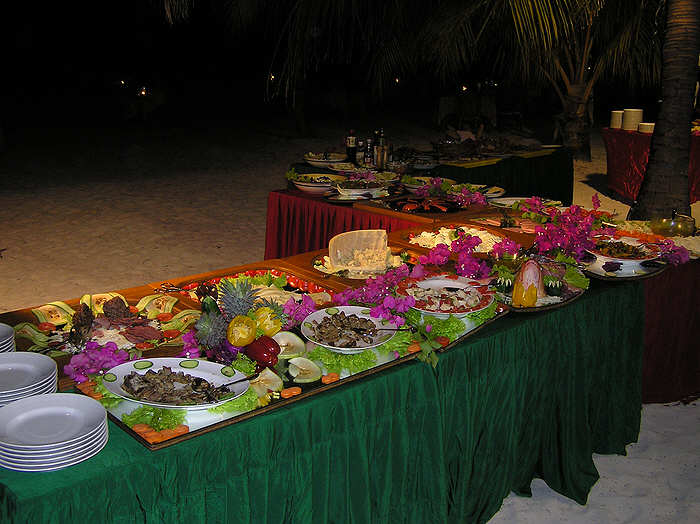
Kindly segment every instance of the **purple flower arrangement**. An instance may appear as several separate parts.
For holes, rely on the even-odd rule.
[[[114,342],[109,342],[102,346],[99,343],[92,341],[87,342],[85,350],[71,357],[70,363],[64,366],[64,373],[76,382],[80,383],[90,380],[89,375],[97,374],[130,360],[130,356],[128,352],[124,350],[120,350]]]
[[[375,318],[383,318],[399,326],[405,324],[405,319],[401,315],[409,310],[415,303],[415,299],[410,296],[396,296],[395,291],[397,284],[409,276],[409,268],[406,264],[377,277],[367,279],[365,286],[355,289],[348,289],[335,295],[335,302],[339,305],[346,305],[353,304],[371,307],[371,316]]]

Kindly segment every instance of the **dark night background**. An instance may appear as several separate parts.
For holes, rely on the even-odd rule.
[[[289,112],[283,97],[266,98],[266,79],[275,69],[270,63],[276,36],[260,21],[244,33],[235,33],[214,3],[197,3],[189,19],[170,26],[158,6],[145,1],[130,0],[101,3],[80,2],[20,7],[3,15],[2,36],[11,52],[6,54],[0,104],[0,118],[9,148],[21,138],[23,128],[58,127],[184,126],[206,122],[212,125],[250,118],[289,118]],[[361,65],[336,64],[310,74],[305,112],[310,119],[322,114],[354,127],[353,120],[381,112],[410,113],[429,124],[440,95],[458,94],[460,85],[441,85],[427,73],[403,79],[398,86],[390,86],[382,100],[375,99],[367,89]],[[495,89],[500,111],[521,111],[529,124],[548,133],[549,120],[560,109],[551,89],[500,85]],[[655,120],[657,89],[633,89],[625,82],[601,82],[595,91],[596,125],[606,125],[610,110],[636,105],[644,108],[648,120]],[[489,79],[488,73],[475,70],[465,73],[465,82]],[[148,89],[148,100],[135,96],[143,85]]]

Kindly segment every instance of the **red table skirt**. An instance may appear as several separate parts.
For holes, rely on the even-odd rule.
[[[349,206],[334,205],[296,190],[279,190],[270,192],[268,199],[267,220],[265,246],[265,259],[286,257],[327,247],[330,239],[337,234],[358,229],[384,229],[388,232],[415,227],[417,223],[384,215],[356,210]]]
[[[700,393],[700,343],[698,339],[698,326],[700,326],[700,261],[694,261],[675,267],[671,267],[658,276],[644,280],[645,305],[644,336],[645,343],[642,376],[642,394],[644,402],[667,402],[679,400]]]
[[[605,144],[607,155],[607,171],[608,187],[627,200],[633,201],[637,198],[646,169],[650,148],[652,135],[638,132],[616,129],[602,128],[602,136]],[[690,202],[693,203],[700,200],[700,135],[696,134],[691,137],[691,143],[689,169],[689,180]]]

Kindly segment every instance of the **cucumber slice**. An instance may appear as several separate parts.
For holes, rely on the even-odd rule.
[[[199,365],[199,361],[197,360],[184,360],[179,363],[181,367],[191,369],[195,368]]]
[[[289,365],[288,372],[293,378],[294,382],[299,383],[307,383],[314,382],[320,379],[322,375],[320,367],[310,360],[303,357],[297,357],[289,360]]]
[[[150,361],[145,360],[141,360],[134,363],[133,366],[136,369],[146,369],[152,366],[154,364]]]
[[[330,315],[334,315],[340,312],[339,311],[337,308],[336,308],[332,307],[326,309],[325,312]]]
[[[117,379],[116,375],[112,373],[107,373],[103,376],[103,380],[109,382],[115,382]]]
[[[272,337],[278,344],[281,350],[278,356],[278,359],[288,359],[301,356],[305,351],[305,344],[303,340],[294,333],[287,331],[280,331]]]
[[[227,377],[231,377],[235,375],[236,371],[235,369],[230,366],[224,366],[220,371],[223,375]]]

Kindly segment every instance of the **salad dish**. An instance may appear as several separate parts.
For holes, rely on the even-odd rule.
[[[395,336],[397,326],[370,316],[370,309],[359,306],[339,306],[316,311],[304,319],[301,325],[301,333],[311,342],[337,353],[352,354],[361,353],[367,349],[375,347],[388,341]]]
[[[406,189],[407,190],[412,193],[416,193],[418,189],[422,187],[431,183],[432,177],[422,176],[413,177],[405,175],[405,176],[401,178],[401,182]],[[443,183],[447,183],[451,185],[455,185],[456,181],[452,179],[446,178],[442,178]]]
[[[435,230],[423,231],[419,233],[411,232],[407,233],[407,240],[411,243],[430,250],[439,244],[444,244],[448,246],[462,233],[473,236],[477,236],[481,239],[481,243],[475,247],[475,252],[480,253],[487,253],[491,251],[494,245],[502,240],[506,236],[492,233],[483,228],[464,226],[445,226]]]
[[[605,236],[595,238],[595,247],[587,252],[592,255],[584,260],[586,272],[596,277],[614,280],[627,279],[636,279],[655,275],[667,267],[664,263],[655,260],[661,255],[658,246],[642,242],[635,238],[627,237],[621,237],[617,239]]]
[[[500,197],[498,198],[489,198],[489,204],[490,204],[496,207],[507,208],[511,208],[515,207],[521,203],[528,199],[528,197]],[[543,204],[546,206],[560,206],[562,202],[548,199],[543,199]]]
[[[340,183],[346,180],[346,177],[342,175],[319,173],[321,174],[301,174],[291,181],[300,190],[307,193],[317,195],[322,195],[330,192],[334,184]]]
[[[304,160],[315,167],[329,167],[334,164],[345,162],[348,156],[344,153],[327,152],[321,153],[308,152],[304,154]]]
[[[207,409],[219,405],[243,395],[249,387],[249,383],[243,374],[228,366],[212,362],[195,359],[173,358],[154,358],[126,362],[110,369],[103,377],[103,385],[110,392],[119,397],[138,402],[144,405],[163,408],[177,408],[189,410]]]
[[[440,273],[420,278],[408,278],[399,283],[397,291],[400,295],[410,296],[415,299],[414,309],[424,315],[430,315],[439,318],[447,318],[451,315],[457,318],[464,318],[470,314],[479,312],[491,306],[494,301],[494,292],[478,281],[448,273]]]

